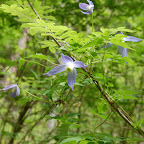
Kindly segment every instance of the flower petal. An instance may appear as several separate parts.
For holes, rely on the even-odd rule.
[[[68,80],[68,85],[72,88],[70,89],[74,90],[74,85],[77,75],[76,69],[74,68],[73,70],[68,72],[68,78],[67,76]]]
[[[83,10],[87,10],[87,8],[88,4],[82,3],[79,4],[79,8],[81,8]]]
[[[5,90],[3,91],[16,87],[17,85],[17,84],[14,84],[10,85],[0,90]]]
[[[99,48],[107,48],[112,46],[114,44],[112,43],[107,43],[102,46]]]
[[[66,70],[66,65],[64,64],[65,65],[60,65],[54,68],[47,73],[44,73],[44,75],[49,76],[54,75],[58,73],[62,72]]]
[[[61,52],[61,57],[63,62],[67,64],[68,63],[73,62],[72,58],[71,58],[67,56],[62,53]]]
[[[20,90],[18,86],[16,88],[16,96],[19,96],[20,92]]]
[[[20,90],[17,84],[14,84],[10,85],[2,89],[0,89],[1,90],[5,90],[3,91],[14,88],[15,89],[14,92],[11,92],[9,97],[14,97],[19,95],[20,94]]]
[[[11,92],[9,97],[15,98],[13,97],[17,96],[16,93],[16,92],[15,90],[15,92]]]
[[[88,5],[93,5],[93,2],[89,0],[86,1],[90,4]]]
[[[74,67],[79,68],[85,68],[89,65],[84,65],[84,63],[80,61],[74,61]]]
[[[123,56],[121,57],[128,57],[127,50],[128,49],[120,46],[118,46],[119,53]]]
[[[125,40],[123,41],[129,41],[138,42],[143,40],[132,36],[129,36],[127,37],[122,38]]]
[[[87,11],[85,12],[81,11],[83,14],[87,14],[88,15],[92,13],[91,11]]]

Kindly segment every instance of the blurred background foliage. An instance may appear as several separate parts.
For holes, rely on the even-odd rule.
[[[60,143],[71,144],[97,144],[108,144],[117,143],[128,144],[133,143],[140,144],[144,143],[143,138],[124,121],[119,115],[112,111],[110,107],[90,79],[83,74],[79,68],[74,92],[68,87],[67,83],[66,72],[50,77],[50,78],[43,76],[43,73],[48,71],[59,64],[59,58],[60,52],[56,45],[47,46],[43,41],[51,41],[51,37],[42,37],[39,33],[32,35],[28,28],[21,27],[24,20],[19,20],[18,16],[7,13],[1,7],[0,12],[0,27],[1,31],[0,36],[0,88],[4,87],[10,84],[18,82],[20,86],[21,92],[20,96],[13,99],[8,97],[8,93],[1,92],[0,99],[0,143],[5,144],[47,144],[45,143],[54,144]],[[75,48],[82,47],[83,44],[95,36],[90,34],[92,30],[91,15],[85,15],[81,13],[78,6],[80,2],[86,3],[86,0],[34,0],[29,0],[41,16],[43,20],[53,22],[57,25],[63,25],[68,27],[77,32],[79,37],[83,36],[83,41],[79,42],[71,43],[71,52],[74,52],[75,56],[81,60],[86,64],[91,64],[87,69],[100,81],[104,87],[111,95],[128,113],[136,122],[132,125],[137,125],[144,128],[144,103],[143,99],[144,91],[143,83],[144,77],[144,69],[143,65],[144,61],[144,42],[134,43],[130,42],[126,43],[135,50],[128,49],[128,65],[125,62],[118,53],[117,46],[113,46],[104,50],[99,49],[103,42],[86,52],[75,53]],[[93,0],[94,6],[94,31],[99,33],[102,28],[113,29],[120,27],[124,27],[134,31],[134,33],[124,32],[124,34],[133,36],[144,39],[144,9],[144,1],[140,0]],[[33,12],[26,1],[16,0],[0,0],[0,4],[5,4],[9,5],[16,4],[20,7],[26,6],[30,13],[35,20],[37,17]],[[61,49],[68,48],[60,41],[63,46]],[[110,33],[104,33],[108,39]]]

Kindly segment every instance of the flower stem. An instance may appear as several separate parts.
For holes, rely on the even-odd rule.
[[[45,100],[34,95],[29,92],[21,87],[22,91],[23,90],[30,95],[36,99],[40,101],[43,101],[47,103],[51,103],[49,101]]]
[[[92,32],[94,32],[93,21],[93,12],[92,15]]]

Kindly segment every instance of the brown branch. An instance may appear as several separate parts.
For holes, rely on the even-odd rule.
[[[11,138],[9,142],[9,144],[13,144],[14,142],[14,140],[18,132],[20,132],[20,130],[21,130],[25,119],[24,118],[24,117],[29,109],[31,108],[34,103],[35,105],[35,101],[31,106],[31,102],[28,102],[23,108],[20,113],[19,116],[19,117],[13,128],[13,133]]]
[[[57,106],[57,104],[53,103],[55,104],[52,104],[47,112],[35,122],[35,124],[29,129],[28,130],[24,136],[22,138],[17,144],[21,144],[24,139],[25,141],[25,139],[30,132],[32,131],[35,126],[39,124],[42,119],[43,121],[43,117],[44,119],[46,115],[50,113],[50,110],[52,110],[52,108]]]
[[[92,75],[91,73],[90,75],[84,68],[83,71],[84,71],[88,74],[89,74],[89,75],[92,80],[100,91],[102,95],[103,97],[104,95],[104,97],[111,107],[113,111],[116,111],[121,117],[122,118],[133,128],[138,131],[138,133],[142,135],[143,136],[144,136],[144,132],[141,128],[137,126],[135,127],[132,125],[134,122],[131,118],[125,111],[125,110],[118,105],[109,95],[107,92],[105,92],[100,83],[96,80],[95,79]]]
[[[29,1],[29,0],[26,1],[29,3],[29,4],[31,8],[38,17],[41,21],[42,20],[38,13],[37,12]]]

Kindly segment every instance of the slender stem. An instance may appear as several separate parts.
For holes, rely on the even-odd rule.
[[[35,9],[32,5],[29,0],[26,1],[29,3],[29,4],[31,8],[38,17],[41,21],[42,19],[41,18]],[[51,35],[50,37],[52,37],[52,38],[59,47],[61,47],[60,43],[53,37]],[[46,25],[45,27],[47,28]]]
[[[92,14],[92,32],[94,32],[93,21],[93,11]]]
[[[111,111],[104,121],[96,127],[95,126],[94,132],[96,132],[96,129],[105,123],[111,115],[112,113],[112,111]]]
[[[31,8],[38,17],[41,21],[41,18],[37,12],[32,5],[29,0],[26,1],[29,3],[29,4]]]
[[[43,101],[47,103],[51,103],[50,102],[40,98],[32,94],[26,90],[21,87],[21,89],[22,89],[27,93],[38,100]]]

